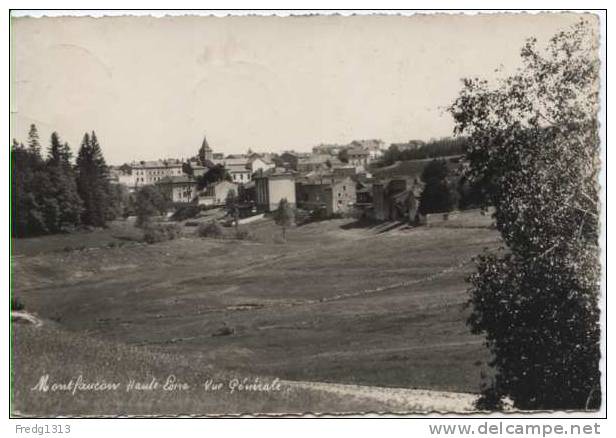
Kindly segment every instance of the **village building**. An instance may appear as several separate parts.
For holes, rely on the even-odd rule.
[[[336,144],[321,144],[312,148],[312,152],[314,155],[327,154],[325,155],[337,156],[341,150],[345,149],[348,146]]]
[[[249,157],[248,162],[249,169],[251,170],[252,174],[259,171],[266,171],[275,167],[275,165],[270,159],[258,154],[254,154]]]
[[[222,181],[217,183],[208,185],[198,196],[198,204],[208,206],[219,206],[224,204],[230,191],[233,191],[237,196],[239,192],[239,185],[228,181]]]
[[[339,165],[335,165],[331,170],[332,175],[337,178],[346,177],[352,177],[356,175],[357,173],[357,168],[352,165],[346,164],[341,164]]]
[[[301,173],[306,173],[316,171],[320,171],[330,169],[335,166],[338,166],[342,164],[338,158],[331,156],[327,154],[313,154],[307,157],[299,159],[297,165],[297,171]]]
[[[160,189],[163,194],[170,200],[175,203],[189,203],[193,201],[197,194],[197,184],[194,179],[186,175],[179,176],[168,176],[163,178],[155,183]]]
[[[350,148],[346,149],[348,160],[348,164],[352,165],[359,171],[364,171],[367,167],[371,160],[369,152],[363,148],[355,146]]]
[[[350,177],[336,178],[333,175],[302,178],[296,185],[298,207],[304,209],[312,211],[314,210],[323,209],[327,217],[328,216],[347,213],[352,210],[356,201],[356,190],[355,183]]]
[[[279,162],[280,160],[281,167],[297,171],[298,167],[298,162],[300,158],[299,154],[291,151],[287,151],[282,153],[279,157]]]
[[[361,149],[367,152],[369,156],[369,162],[375,160],[379,158],[383,155],[385,148],[385,144],[382,140],[376,139],[369,139],[367,140],[356,140],[352,141],[349,145],[350,148],[356,148]]]
[[[421,189],[421,185],[407,178],[395,178],[395,179],[375,181],[372,185],[372,202],[374,219],[382,221],[407,221],[413,224],[417,219],[418,200]]]
[[[257,171],[254,176],[256,204],[257,210],[261,212],[267,212],[276,210],[281,200],[285,198],[291,206],[296,206],[295,172],[284,169],[275,168],[264,171]]]
[[[254,173],[258,171],[266,171],[275,167],[273,163],[257,154],[253,154],[249,156],[241,154],[242,155],[230,155],[227,157],[220,160],[214,160],[214,163],[223,165],[231,177],[234,183],[241,184],[245,184],[251,181]]]
[[[223,159],[221,164],[223,164],[225,168],[231,177],[234,183],[241,184],[247,183],[251,180],[251,176],[252,172],[248,165],[248,159],[245,157],[238,158],[227,158]]]
[[[202,163],[206,161],[212,161],[213,159],[213,151],[209,145],[205,136],[204,137],[201,147],[199,151],[199,158]]]
[[[364,209],[367,208],[371,208],[373,205],[373,187],[372,183],[358,181],[356,184],[356,206]]]
[[[163,179],[167,177],[183,176],[182,162],[177,159],[169,159],[167,160],[143,161],[130,163],[131,170],[130,177],[126,176],[122,177],[118,182],[125,183],[128,187],[137,188],[147,185],[155,184]]]

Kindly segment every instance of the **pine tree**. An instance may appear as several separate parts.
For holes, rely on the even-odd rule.
[[[71,161],[72,157],[72,153],[70,149],[69,145],[66,141],[62,147],[60,154],[61,156],[61,160],[63,164],[64,165],[72,168]]]
[[[28,135],[28,146],[30,150],[35,156],[40,157],[41,155],[41,148],[40,146],[38,130],[35,124],[31,124],[30,129]]]
[[[64,145],[61,144],[57,132],[53,132],[51,135],[51,139],[50,144],[48,151],[48,156],[47,160],[48,164],[55,165],[53,166],[60,165],[63,159],[62,156]]]
[[[55,232],[72,228],[80,224],[81,220],[82,206],[82,202],[77,191],[77,187],[74,172],[70,163],[70,148],[67,143],[62,144],[57,133],[55,132],[51,134],[51,139],[46,166],[47,174],[49,181],[49,186],[45,189],[45,194],[49,199],[48,211],[47,215],[48,228],[51,232]]]
[[[41,202],[44,198],[41,188],[45,187],[45,179],[44,166],[37,148],[37,144],[35,140],[27,147],[13,139],[11,151],[11,191],[12,201],[11,208],[12,236],[17,237],[24,237],[48,232]],[[32,141],[37,139],[37,135],[32,135]],[[36,128],[30,131],[36,133]]]
[[[104,226],[109,216],[110,210],[110,186],[108,178],[108,172],[96,134],[93,131],[91,137],[87,132],[84,136],[77,158],[77,187],[79,195],[83,202],[84,209],[82,215],[82,222],[87,225],[96,226]]]

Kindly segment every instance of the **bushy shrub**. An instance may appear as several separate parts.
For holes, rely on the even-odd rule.
[[[135,208],[137,217],[135,225],[139,227],[149,228],[152,217],[165,214],[168,206],[168,202],[164,195],[158,187],[153,185],[150,185],[140,188],[135,197]]]
[[[180,234],[180,228],[175,224],[161,224],[157,225],[149,224],[144,229],[144,241],[150,244],[155,243],[176,239]]]
[[[177,221],[181,221],[195,218],[200,212],[202,210],[200,206],[196,205],[183,205],[176,210],[171,217],[171,220]]]
[[[216,222],[209,222],[200,225],[197,231],[200,237],[213,238],[222,238],[224,232],[222,227]]]

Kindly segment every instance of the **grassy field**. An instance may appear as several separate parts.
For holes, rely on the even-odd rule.
[[[326,221],[289,229],[286,243],[280,243],[280,229],[268,220],[246,225],[256,239],[248,241],[201,239],[188,226],[181,239],[150,245],[138,243],[138,232],[128,223],[116,223],[109,229],[86,233],[14,241],[14,289],[28,310],[47,320],[48,343],[31,331],[43,329],[16,327],[16,408],[24,412],[51,409],[98,411],[114,406],[148,413],[188,411],[201,413],[234,412],[360,410],[404,410],[400,404],[352,399],[315,391],[307,395],[248,400],[246,406],[236,401],[179,397],[176,402],[126,399],[77,403],[69,397],[53,409],[27,390],[45,369],[74,374],[86,360],[77,360],[81,345],[87,348],[90,339],[105,346],[101,357],[114,365],[97,373],[113,376],[169,371],[180,367],[191,380],[207,374],[261,376],[291,380],[477,393],[482,372],[486,372],[487,353],[481,338],[470,334],[464,322],[467,316],[465,278],[473,267],[469,260],[485,248],[496,248],[500,242],[487,217],[470,214],[437,226],[417,228],[384,226],[358,227],[350,219]]]

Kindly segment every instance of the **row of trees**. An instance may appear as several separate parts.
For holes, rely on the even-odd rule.
[[[401,150],[397,145],[393,144],[384,153],[382,157],[375,165],[379,167],[391,165],[398,161],[403,161],[443,157],[463,154],[468,144],[468,138],[464,136],[452,138],[446,137],[425,142],[414,141],[416,147],[412,149],[407,149]]]
[[[12,234],[15,238],[66,231],[82,225],[93,226],[104,226],[107,221],[116,217],[122,209],[121,204],[125,201],[121,188],[112,188],[109,182],[107,167],[95,132],[85,133],[74,166],[72,162],[72,154],[68,143],[62,142],[56,131],[51,135],[49,147],[43,156],[37,127],[32,123],[28,135],[27,146],[14,139],[11,150]]]

